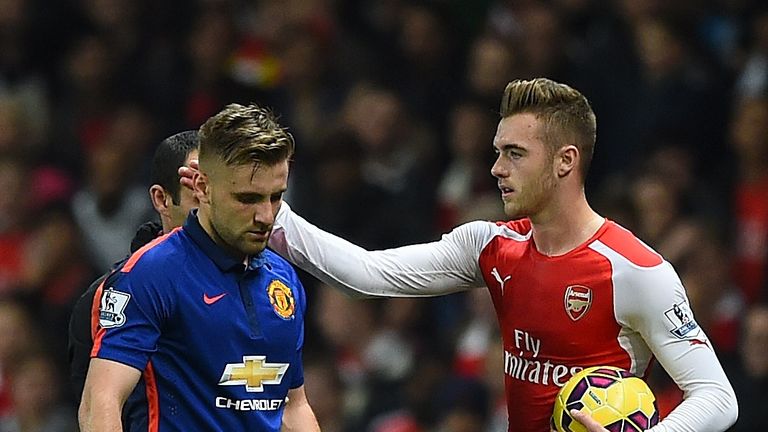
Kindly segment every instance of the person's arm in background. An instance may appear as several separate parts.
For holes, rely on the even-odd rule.
[[[121,418],[123,405],[141,377],[141,372],[133,367],[109,360],[93,358],[90,363],[81,402],[78,413],[80,428],[82,432],[119,432],[123,431]]]
[[[320,428],[313,411],[307,399],[303,385],[299,387],[289,390],[288,395],[288,400],[285,409],[282,422],[281,432],[319,432]]]

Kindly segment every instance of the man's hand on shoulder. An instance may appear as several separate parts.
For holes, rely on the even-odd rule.
[[[178,173],[180,177],[180,182],[182,186],[192,190],[193,188],[194,175],[198,172],[199,168],[199,163],[197,159],[190,160],[190,166],[182,166],[178,169]]]

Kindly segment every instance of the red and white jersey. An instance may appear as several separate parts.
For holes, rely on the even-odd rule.
[[[547,432],[556,392],[573,374],[588,366],[607,365],[622,367],[640,376],[645,375],[654,356],[685,393],[685,399],[669,416],[651,430],[655,432],[722,432],[735,421],[737,410],[734,392],[702,330],[696,324],[682,285],[672,266],[627,230],[608,220],[588,241],[564,255],[552,257],[539,253],[532,239],[530,221],[522,220],[504,223],[472,222],[458,227],[439,241],[380,251],[368,251],[314,227],[282,205],[270,245],[289,260],[325,282],[354,296],[434,296],[487,285],[495,307],[503,337],[505,382],[511,432]]]

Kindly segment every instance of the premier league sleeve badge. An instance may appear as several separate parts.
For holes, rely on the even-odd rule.
[[[111,287],[103,291],[100,302],[99,315],[99,323],[102,328],[110,328],[119,327],[124,324],[126,319],[124,311],[131,296],[130,294],[115,290]]]

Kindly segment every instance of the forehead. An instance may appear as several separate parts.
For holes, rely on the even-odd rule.
[[[499,122],[494,140],[494,147],[499,148],[506,145],[515,144],[523,146],[543,145],[541,123],[534,114],[528,113],[521,113],[512,115],[504,118]]]
[[[226,166],[223,162],[218,164],[216,168],[209,173],[209,181],[216,186],[224,188],[233,193],[253,193],[265,195],[269,195],[283,190],[287,188],[288,175],[289,171],[289,164],[287,160],[273,165],[262,165],[255,167],[251,164],[231,166]]]

